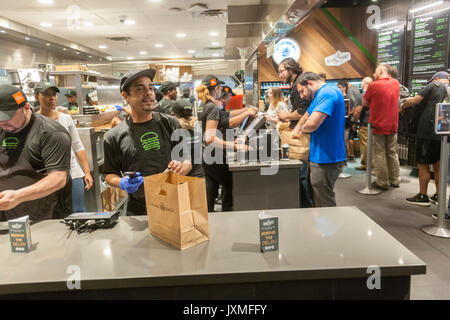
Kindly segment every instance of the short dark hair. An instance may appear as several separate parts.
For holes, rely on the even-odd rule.
[[[349,84],[349,83],[346,79],[342,79],[338,81],[337,85],[340,86],[344,87],[347,91],[348,90]]]
[[[297,61],[292,58],[286,58],[280,62],[280,65],[283,65],[285,69],[291,70],[294,73],[298,75],[300,75],[303,73],[303,69],[302,68]]]
[[[326,79],[327,77],[325,73],[320,73],[317,75],[321,78],[322,78]]]
[[[299,84],[303,86],[307,86],[308,85],[308,81],[320,81],[321,79],[316,73],[312,72],[306,72],[302,74],[301,74],[299,78],[297,80],[297,84]]]

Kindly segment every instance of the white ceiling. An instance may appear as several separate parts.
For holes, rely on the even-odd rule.
[[[226,9],[230,5],[251,5],[260,4],[261,0],[226,0],[220,1],[168,0],[54,0],[53,4],[48,5],[40,3],[36,0],[19,0],[7,1],[1,0],[0,5],[0,16],[10,19],[65,39],[79,43],[112,56],[113,60],[125,60],[129,57],[139,60],[150,58],[183,58],[195,56],[197,58],[215,58],[212,53],[219,53],[219,57],[223,57],[223,49],[225,45],[227,17],[194,19],[191,13],[186,10],[193,4],[200,2],[206,4],[209,9]],[[90,27],[81,26],[77,28],[70,27],[71,16],[77,18],[69,13],[71,6],[79,6],[81,21],[89,21],[95,25]],[[116,42],[105,39],[108,37],[131,37],[132,41],[124,42]],[[136,21],[135,25],[125,25],[120,22],[120,15]],[[177,7],[182,9],[181,13],[171,15],[167,9]],[[40,26],[41,21],[53,24],[50,28]],[[186,33],[186,38],[176,38],[178,32]],[[155,48],[155,43],[161,43],[165,47]],[[218,36],[209,36],[211,31],[218,32]],[[98,45],[106,45],[108,49],[99,49]],[[211,42],[219,42],[218,46],[213,46]],[[195,50],[195,54],[188,53],[188,50]],[[220,48],[211,50],[211,46]],[[147,51],[143,56],[140,51]]]

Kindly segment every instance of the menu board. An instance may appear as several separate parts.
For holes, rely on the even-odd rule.
[[[419,17],[414,19],[413,33],[412,58],[412,75],[417,75],[432,74],[438,71],[447,69],[448,63],[449,19],[448,13],[444,14],[436,15],[430,15]]]
[[[399,27],[378,31],[378,65],[382,63],[386,63],[390,65],[398,70],[399,77],[399,81],[402,82],[403,74],[403,59],[404,27],[402,26]]]
[[[411,75],[411,90],[415,93],[425,86],[435,72],[448,69],[449,61],[449,12],[439,13],[414,18],[413,21]]]

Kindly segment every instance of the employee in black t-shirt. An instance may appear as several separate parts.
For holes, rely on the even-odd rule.
[[[302,74],[302,69],[298,62],[291,58],[286,58],[279,64],[278,69],[279,76],[282,81],[286,84],[290,84],[292,86],[290,94],[290,102],[292,106],[292,112],[278,112],[278,118],[282,121],[290,121],[290,128],[294,129],[298,122],[309,107],[310,101],[305,98],[301,98],[298,92],[297,87],[297,81],[298,77]]]
[[[219,86],[225,82],[221,82],[215,75],[208,75],[196,89],[199,98],[202,102],[199,108],[201,110],[198,117],[202,124],[205,146],[206,150],[203,157],[203,165],[206,177],[206,181],[208,208],[208,212],[213,212],[218,186],[222,184],[223,190],[222,211],[232,211],[233,204],[232,191],[232,177],[226,162],[226,148],[234,149],[238,147],[235,142],[225,141],[226,137],[222,137],[218,136],[218,132],[223,132],[227,125],[226,121],[221,121],[221,114],[220,110],[221,104],[219,100],[223,89]],[[215,158],[218,154],[223,154],[219,159],[207,159],[204,157],[210,155]],[[241,148],[246,149],[243,145]]]
[[[170,108],[172,102],[176,101],[177,97],[177,90],[178,84],[175,83],[170,81],[166,81],[161,84],[159,91],[163,94],[163,98],[159,101],[157,106],[155,109],[155,111],[162,113],[170,114],[171,111]]]
[[[183,155],[183,159],[173,160],[171,154],[173,149],[177,143],[171,141],[172,132],[182,127],[174,117],[153,111],[155,104],[155,94],[152,81],[156,72],[153,68],[138,72],[130,72],[122,77],[120,87],[123,97],[131,108],[131,116],[109,131],[105,136],[104,149],[105,154],[104,171],[107,183],[113,186],[119,187],[129,193],[127,215],[146,215],[146,210],[143,177],[164,172],[166,169],[185,176],[190,172],[192,167],[188,152]],[[141,176],[133,177],[125,176],[124,172],[139,172]]]
[[[68,101],[63,104],[63,107],[65,107],[70,111],[74,111],[78,110],[77,98],[77,94],[76,91],[72,90],[67,90],[66,94],[65,92],[65,96],[66,96]]]
[[[447,86],[449,85],[450,75],[444,71],[436,72],[428,85],[419,92],[416,96],[405,101],[400,108],[400,113],[406,108],[414,106],[421,111],[417,126],[416,159],[419,172],[419,178],[420,192],[412,198],[406,198],[406,202],[421,206],[430,206],[431,202],[437,203],[439,186],[440,152],[441,142],[439,136],[435,134],[434,130],[435,112],[436,104],[441,103],[448,96],[447,91]],[[430,180],[430,172],[429,167],[431,163],[433,166],[436,189],[436,193],[432,197],[428,197],[427,192],[428,184]]]
[[[71,213],[71,183],[67,183],[70,177],[71,139],[66,129],[57,122],[33,113],[24,93],[16,87],[9,85],[0,85],[0,220],[5,221],[27,215],[34,221],[48,219],[63,218]]]

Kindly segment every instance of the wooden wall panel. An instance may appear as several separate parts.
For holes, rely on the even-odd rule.
[[[340,29],[336,25],[321,9],[318,9],[306,20],[301,24],[288,36],[296,40],[299,44],[301,48],[301,56],[299,62],[304,71],[312,71],[318,73],[326,73],[328,79],[349,78],[361,78],[373,74],[375,65],[345,33]],[[347,30],[352,30],[352,35],[369,50],[373,57],[376,57],[376,33],[367,29],[365,25],[365,8],[341,8],[332,10],[333,15],[337,17],[339,21],[347,21],[345,26]],[[276,67],[272,61],[272,58],[267,59],[265,45],[262,44],[258,49],[258,81],[279,81]],[[325,66],[325,57],[335,54],[338,50],[342,52],[351,52],[352,60],[338,67]],[[358,15],[352,19],[352,15]]]

